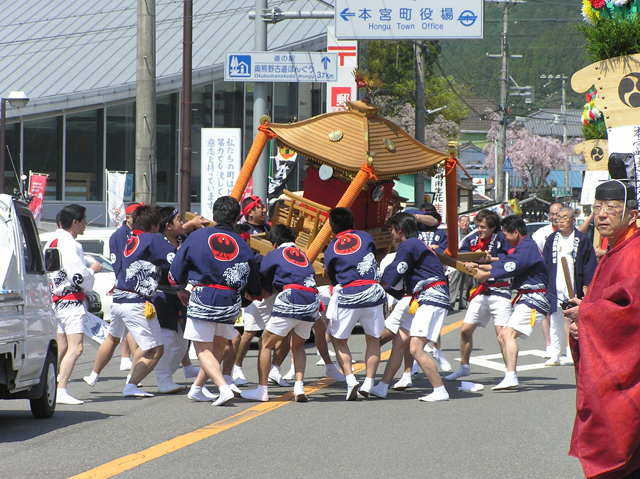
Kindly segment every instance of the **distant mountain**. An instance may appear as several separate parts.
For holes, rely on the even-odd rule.
[[[538,78],[542,75],[565,75],[568,108],[581,110],[585,102],[584,94],[575,94],[569,85],[572,74],[590,63],[584,53],[585,41],[574,27],[582,21],[580,0],[529,0],[521,4],[511,4],[508,27],[509,54],[522,56],[522,58],[510,58],[508,64],[510,76],[521,86],[535,86],[535,102],[531,105],[525,105],[522,97],[510,97],[509,102],[514,114],[526,115],[528,110],[536,110],[544,108],[561,108],[561,80],[554,78],[551,82]],[[487,58],[486,53],[499,54],[502,38],[504,4],[485,2],[484,40],[455,40],[438,42],[442,53],[437,62],[448,75],[453,75],[457,83],[465,85],[467,90],[475,96],[484,96],[500,104],[500,80],[501,58]],[[510,80],[509,87],[515,86]]]

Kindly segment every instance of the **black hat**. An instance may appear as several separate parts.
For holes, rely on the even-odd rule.
[[[623,183],[622,181],[616,180],[611,180],[598,185],[595,192],[595,200],[618,200],[623,201],[632,199],[635,200],[636,196],[635,190],[632,185]]]

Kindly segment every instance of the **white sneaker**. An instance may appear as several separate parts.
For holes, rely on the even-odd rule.
[[[96,377],[94,381],[91,376],[84,376],[83,379],[90,387],[95,387],[96,383],[97,383],[98,377]]]
[[[192,379],[197,377],[199,373],[199,368],[196,367],[192,365],[188,365],[190,366],[183,367],[183,372],[185,379]]]
[[[416,375],[417,375],[420,370],[420,368],[417,362],[417,361],[414,360],[412,367],[411,374],[412,377]]]
[[[551,358],[547,360],[544,364],[546,366],[552,367],[555,366],[560,366],[560,362],[558,357],[551,357]]]
[[[344,382],[346,380],[344,375],[339,371],[335,364],[331,363],[332,364],[326,365],[325,370],[326,376],[336,381]]]
[[[283,379],[280,373],[277,369],[273,368],[272,368],[269,374],[268,379],[270,381],[280,386],[285,387],[290,387],[291,385],[289,382]]]
[[[294,383],[294,397],[296,402],[307,402],[308,398],[305,393],[304,389],[304,385],[298,382],[297,381],[295,385]]]
[[[251,390],[241,391],[241,397],[248,400],[264,402],[268,401],[269,399],[268,391],[266,391],[260,387]]]
[[[386,398],[387,396],[387,388],[384,388],[381,382],[379,382],[379,383],[372,387],[369,392],[371,396],[379,398]]]
[[[128,371],[131,369],[132,365],[132,360],[129,358],[124,357],[126,358],[121,358],[120,366],[120,370],[123,371]]]
[[[200,402],[208,402],[218,398],[220,396],[217,394],[211,394],[206,387],[202,387],[199,391],[195,391],[193,385],[187,396],[189,399]]]
[[[129,383],[125,387],[122,393],[124,397],[153,397],[153,394],[144,391],[134,384]]]
[[[228,388],[224,387],[220,388],[220,394],[217,400],[213,402],[212,406],[221,406],[234,399],[234,393],[230,390],[232,389]]]
[[[499,384],[493,387],[492,386],[492,390],[498,391],[501,390],[512,390],[517,389],[519,385],[517,377],[511,378],[509,378],[505,377]]]
[[[410,378],[406,379],[403,377],[395,383],[391,388],[397,391],[401,391],[412,387],[412,382]]]
[[[449,399],[449,395],[447,391],[445,389],[444,392],[441,390],[435,390],[430,394],[419,398],[420,401],[433,402],[444,401],[448,401]]]
[[[470,375],[470,365],[467,365],[461,364],[459,368],[454,372],[446,376],[445,375],[445,379],[450,380],[455,380],[461,377],[468,376]]]
[[[347,389],[346,400],[349,401],[354,401],[357,399],[357,395],[360,384],[357,382],[352,385],[347,385]]]
[[[159,394],[173,394],[178,393],[186,389],[186,386],[176,384],[171,381],[165,383],[159,381],[157,390]]]
[[[239,385],[244,385],[248,383],[244,375],[242,367],[241,367],[234,365],[233,367],[232,376],[234,384]]]
[[[286,375],[283,376],[283,379],[286,380],[290,381],[295,380],[295,368],[293,364],[292,365],[289,371]]]
[[[450,364],[445,358],[441,350],[434,349],[432,353],[432,356],[441,369],[441,371],[448,372],[452,370],[452,368]]]
[[[73,405],[80,405],[84,404],[84,401],[75,398],[67,393],[66,390],[58,388],[56,392],[56,404]]]

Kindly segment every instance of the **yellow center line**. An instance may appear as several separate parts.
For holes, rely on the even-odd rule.
[[[69,479],[104,479],[109,478],[175,451],[179,450],[202,440],[251,420],[288,404],[293,401],[293,392],[291,391],[266,402],[253,406],[234,415],[193,431],[155,445],[142,451],[119,458],[72,477]],[[324,378],[305,385],[305,392],[308,396],[336,382],[329,378]],[[461,327],[462,320],[442,328],[441,336]],[[365,370],[365,362],[359,362],[353,365],[354,374]],[[381,353],[381,361],[388,360],[390,354],[390,350]]]

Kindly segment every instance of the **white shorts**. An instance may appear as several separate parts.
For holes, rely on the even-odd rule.
[[[121,315],[117,315],[111,314],[111,321],[109,327],[109,334],[115,338],[123,339],[126,334],[127,330]]]
[[[331,299],[331,289],[332,289],[330,285],[324,285],[318,287],[318,297],[325,307],[325,308],[328,307],[330,299]]]
[[[385,320],[385,327],[393,333],[396,334],[401,327],[409,332],[414,316],[409,313],[411,298],[410,296],[405,296],[401,300],[397,301],[393,310]]]
[[[309,321],[304,321],[295,319],[276,316],[271,316],[271,317],[266,327],[266,330],[279,336],[284,337],[292,330],[300,337],[306,340],[310,337],[311,330],[314,323]]]
[[[57,322],[57,332],[60,334],[84,334],[84,320],[86,315],[86,311],[83,304],[82,306],[72,306],[61,309],[56,309],[55,315]]]
[[[448,314],[448,309],[440,306],[428,305],[424,304],[419,306],[413,319],[410,331],[410,336],[415,337],[426,337],[429,341],[436,342],[440,336],[441,331],[444,321]]]
[[[150,320],[146,319],[144,314],[145,310],[145,303],[113,303],[111,313],[113,321],[121,320],[129,331],[136,342],[142,351],[147,351],[156,347],[163,345],[162,332],[157,316]]]
[[[328,332],[336,339],[348,339],[356,323],[360,322],[366,334],[374,337],[379,338],[385,326],[384,319],[383,306],[379,305],[371,308],[360,308],[354,309],[337,307],[337,318],[329,322]]]
[[[269,319],[276,295],[275,294],[264,300],[260,301],[254,301],[242,310],[243,328],[247,331],[261,331],[265,329],[265,325]]]
[[[203,320],[193,319],[187,317],[184,333],[184,339],[185,339],[197,342],[212,343],[215,336],[221,336],[228,340],[234,340],[238,334],[238,333],[233,324],[227,324],[211,322]]]
[[[464,323],[478,325],[484,328],[493,317],[495,327],[502,327],[506,325],[512,313],[511,300],[504,297],[493,295],[488,295],[478,294],[468,305],[468,309],[464,319]]]
[[[533,328],[531,325],[531,319],[532,311],[535,311],[535,322],[534,326],[545,318],[545,315],[536,310],[535,310],[524,304],[521,303],[516,305],[506,325],[505,326],[509,327],[521,333],[523,339],[527,339],[531,335]]]

